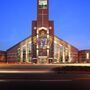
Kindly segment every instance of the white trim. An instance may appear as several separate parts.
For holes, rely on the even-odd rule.
[[[47,30],[49,30],[45,27],[41,27],[36,30],[43,30],[41,29]]]
[[[70,45],[68,45],[69,51],[69,62],[71,62],[71,49]]]
[[[39,34],[39,31],[42,30],[42,29],[47,31],[47,34],[49,34],[49,32],[48,28],[44,27],[39,27],[37,30],[37,34]]]
[[[64,46],[63,49],[63,63],[65,63],[65,57]]]
[[[37,49],[37,57],[39,53],[39,52]]]
[[[21,48],[21,61],[19,62],[23,62],[23,48]]]
[[[42,58],[43,59],[48,57],[46,56],[38,56],[38,58]]]
[[[36,58],[31,58],[34,59],[38,59]]]

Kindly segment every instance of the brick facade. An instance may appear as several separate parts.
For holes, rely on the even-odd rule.
[[[80,51],[79,52],[79,63],[90,63],[90,50],[82,50]],[[88,53],[88,58],[87,56]]]
[[[7,62],[17,62],[17,49],[20,48],[20,45],[18,44],[14,46],[7,50]]]
[[[0,51],[0,62],[6,62],[7,58],[6,60],[6,51]]]

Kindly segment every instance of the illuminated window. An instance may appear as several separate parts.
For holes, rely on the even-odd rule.
[[[39,33],[39,37],[37,41],[39,50],[39,56],[47,56],[47,47],[48,43],[47,36],[47,31],[43,30],[40,30]]]
[[[65,48],[65,60],[67,63],[69,59],[68,50],[69,49]]]
[[[26,47],[23,47],[23,62],[27,61],[26,60]]]
[[[19,63],[21,58],[20,55],[21,57],[21,52],[20,47],[17,51],[17,60]]]
[[[31,61],[31,55],[32,47],[32,43],[29,43],[28,46],[28,56],[27,54],[29,62]]]
[[[60,62],[63,62],[63,46],[60,46]]]
[[[46,9],[47,7],[47,0],[39,0],[39,4],[40,8]]]
[[[57,45],[58,44],[54,43],[54,57],[57,58],[58,57],[57,52]]]
[[[60,46],[60,51],[62,54],[63,50],[63,46]]]
[[[86,59],[89,59],[89,53],[86,53]]]

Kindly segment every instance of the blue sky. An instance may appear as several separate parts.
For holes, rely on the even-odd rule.
[[[49,0],[49,16],[50,20],[54,20],[55,27],[54,25],[55,31],[55,35],[56,35],[62,39],[68,42],[73,45],[79,49],[90,49],[90,0]],[[32,25],[32,20],[36,20],[37,14],[37,5],[36,1],[38,0],[0,0],[0,50],[5,50],[16,44],[20,41],[21,41],[26,38],[30,35],[31,35]]]

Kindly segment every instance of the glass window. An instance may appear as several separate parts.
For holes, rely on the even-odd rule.
[[[17,51],[17,59],[19,63],[21,58],[20,55],[21,57],[21,52],[20,47]]]
[[[32,43],[29,43],[28,46],[28,51],[27,55],[29,62],[31,61],[31,57],[32,51],[31,53],[32,49]]]
[[[40,30],[39,33],[39,37],[37,41],[39,50],[39,56],[47,56],[47,47],[48,43],[47,36],[47,31],[43,30]]]
[[[68,50],[69,49],[65,48],[65,61],[68,62],[69,61],[69,57]]]
[[[63,62],[63,46],[60,46],[60,62]]]
[[[86,59],[89,59],[89,53],[86,53]]]
[[[26,60],[26,47],[23,47],[23,62],[27,61]]]

